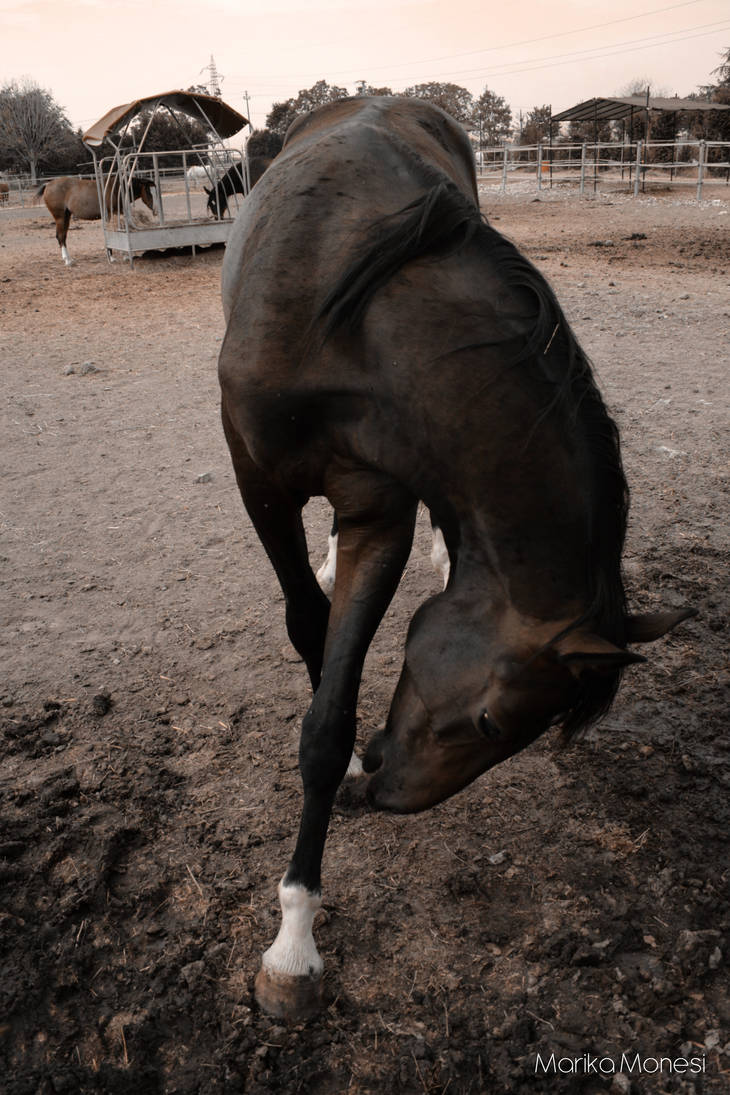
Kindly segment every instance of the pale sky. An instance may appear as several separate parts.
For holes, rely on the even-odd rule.
[[[730,3],[726,0],[688,0],[672,3],[646,0],[454,0],[121,0],[0,0],[0,82],[27,77],[51,92],[74,126],[85,129],[114,106],[142,97],[207,81],[209,60],[214,57],[225,101],[246,115],[245,92],[249,93],[250,119],[261,128],[272,105],[323,79],[355,93],[357,80],[399,91],[410,85],[436,80],[458,83],[478,96],[485,87],[506,99],[514,115],[548,103],[556,113],[592,96],[619,94],[638,77],[651,83],[653,94],[687,94],[712,81],[711,73],[730,44]]]

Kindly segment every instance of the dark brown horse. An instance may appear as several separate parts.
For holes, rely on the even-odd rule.
[[[66,239],[71,217],[87,220],[99,220],[101,215],[96,181],[72,176],[67,176],[54,179],[42,185],[37,192],[37,197],[43,196],[46,204],[56,223],[56,235],[61,251],[62,258],[67,266],[72,264],[66,245]],[[147,180],[138,176],[132,176],[129,182],[131,199],[135,201],[140,198],[150,210],[154,210],[153,184]],[[108,189],[106,196],[106,210],[108,215],[117,212],[119,193],[118,183],[114,181]]]
[[[419,608],[410,625],[402,670],[385,731],[371,743],[364,758],[373,806],[398,811],[421,811],[455,792],[559,722],[569,735],[599,718],[612,702],[624,667],[645,660],[626,647],[662,636],[691,611],[635,616],[627,613],[620,564],[628,510],[616,427],[605,409],[590,367],[541,273],[480,217],[472,152],[466,135],[445,113],[414,98],[361,98],[333,103],[295,122],[279,155],[249,198],[229,240],[222,275],[227,331],[220,358],[223,422],[243,500],[284,589],[289,636],[306,663],[315,695],[302,727],[300,763],[304,797],[299,838],[279,891],[284,919],[278,937],[264,957],[256,988],[260,1005],[276,1014],[297,1018],[317,1007],[322,964],[310,928],[320,900],[320,866],[333,798],[354,748],[357,695],[364,658],[410,553],[418,500],[425,501],[444,534],[450,560],[448,587]],[[330,605],[310,569],[301,508],[312,495],[326,495],[336,511],[339,531],[335,585]]]
[[[228,199],[235,193],[244,194],[246,190],[244,179],[244,167],[239,164],[233,164],[212,188],[203,187],[208,196],[207,203],[207,209],[209,213],[218,219],[222,219],[228,212]],[[271,158],[255,156],[248,160],[248,175],[251,188],[255,185],[271,164]]]

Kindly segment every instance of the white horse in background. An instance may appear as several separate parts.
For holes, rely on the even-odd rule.
[[[195,164],[188,168],[186,174],[187,180],[189,184],[195,184],[202,183],[206,180],[210,180],[212,186],[216,180],[213,169],[200,164]]]

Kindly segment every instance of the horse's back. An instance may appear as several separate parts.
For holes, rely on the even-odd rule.
[[[223,271],[224,308],[228,321],[235,312],[248,323],[275,309],[313,318],[312,311],[321,283],[332,276],[347,255],[358,244],[365,226],[418,198],[437,177],[449,179],[476,203],[477,197],[473,154],[466,134],[445,112],[419,99],[389,97],[365,97],[334,102],[292,123],[283,148],[246,200],[228,242]]]
[[[396,399],[401,414],[413,395],[407,381],[418,346],[403,351],[402,370],[392,370],[389,363],[395,343],[389,329],[379,341],[376,364],[367,334],[341,343],[336,339],[314,348],[310,341],[322,303],[344,269],[359,252],[371,227],[447,182],[478,218],[473,158],[467,136],[445,113],[416,99],[375,98],[336,102],[293,124],[282,150],[246,200],[229,239],[223,269],[223,297],[228,329],[218,364],[225,412],[256,461],[268,466],[298,465],[296,475],[311,493],[321,493],[323,469],[338,446],[350,456],[356,449],[378,447],[382,430],[382,407]],[[435,308],[425,309],[419,303],[418,325],[443,326]],[[385,317],[398,323],[398,304]],[[394,278],[395,293],[401,292],[404,278]],[[403,399],[402,385],[411,393]]]
[[[401,155],[406,150],[445,173],[458,185],[476,199],[476,183],[474,161],[470,143],[463,129],[443,110],[421,99],[400,97],[358,97],[353,99],[339,100],[295,120],[287,134],[282,155],[293,151],[298,154],[307,146],[331,145],[336,155],[337,145],[357,150],[366,161],[372,152],[385,177],[388,163],[392,159],[387,150],[400,146]]]

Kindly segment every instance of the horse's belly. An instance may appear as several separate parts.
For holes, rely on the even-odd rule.
[[[100,212],[97,192],[95,183],[90,183],[71,197],[69,204],[69,208],[73,216],[78,219],[93,220],[100,218]]]

